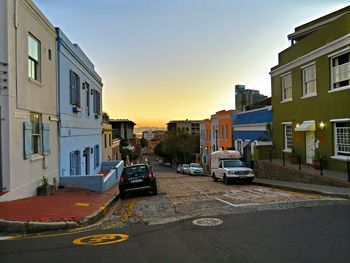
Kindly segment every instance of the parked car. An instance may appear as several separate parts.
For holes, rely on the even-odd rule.
[[[145,164],[137,164],[131,166],[125,167],[122,173],[119,184],[120,196],[123,200],[125,198],[127,193],[131,192],[144,191],[152,191],[153,195],[157,195],[157,187],[156,178],[153,173],[152,169],[149,165]]]
[[[189,174],[189,169],[190,165],[188,164],[183,164],[182,171],[183,174]]]
[[[203,173],[203,169],[199,163],[191,163],[189,166],[189,174],[192,175],[202,175]]]
[[[167,167],[172,167],[172,166],[170,162],[166,162],[165,165]]]

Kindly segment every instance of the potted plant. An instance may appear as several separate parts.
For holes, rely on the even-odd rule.
[[[44,176],[43,176],[41,180],[41,184],[37,189],[37,195],[42,196],[52,195],[51,194],[51,186],[49,184],[48,178]]]
[[[294,148],[292,148],[292,150],[288,158],[289,162],[292,164],[298,164],[299,160],[299,156],[294,150]]]
[[[320,165],[320,163],[321,157],[318,149],[315,149],[313,158],[312,163],[312,167],[315,169],[320,170],[321,163]]]

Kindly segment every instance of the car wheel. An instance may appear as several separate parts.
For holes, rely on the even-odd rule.
[[[229,184],[229,180],[225,174],[224,176],[224,182],[227,186]]]
[[[152,191],[153,196],[154,195],[157,195],[158,194],[157,187],[154,187]]]
[[[214,172],[212,175],[213,180],[214,180],[216,183],[218,179],[216,177]]]
[[[119,196],[120,196],[121,199],[125,199],[126,197],[126,196],[125,192],[120,192]]]

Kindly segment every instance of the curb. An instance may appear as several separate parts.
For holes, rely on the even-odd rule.
[[[322,190],[315,190],[292,187],[293,186],[283,186],[278,184],[259,182],[253,182],[255,185],[273,187],[271,188],[276,188],[284,190],[288,190],[298,192],[312,194],[317,194],[325,196],[341,198],[350,199],[350,195],[346,194],[337,193],[321,191]]]
[[[55,231],[66,230],[90,225],[100,220],[109,210],[109,209],[119,197],[119,193],[106,202],[105,202],[102,210],[101,208],[97,210],[92,214],[84,218],[80,222],[70,221],[46,222],[38,222],[30,221],[26,222],[20,221],[11,221],[0,219],[0,233],[22,233],[22,234],[43,232],[50,231]]]

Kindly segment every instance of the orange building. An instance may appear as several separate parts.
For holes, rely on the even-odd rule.
[[[233,130],[232,125],[233,125],[232,121],[233,119],[232,115],[234,111],[232,110],[223,110],[216,113],[218,116],[218,123],[217,132],[218,140],[217,138],[218,144],[218,149],[228,149],[232,147],[233,147]]]

